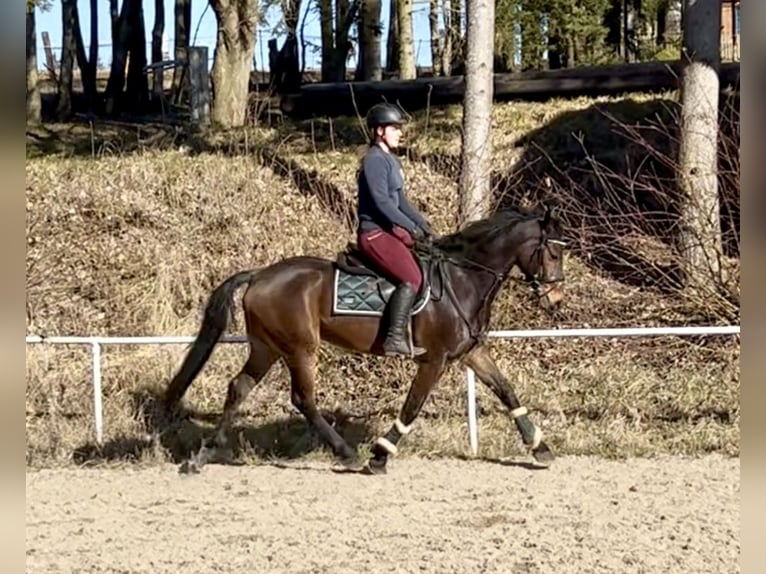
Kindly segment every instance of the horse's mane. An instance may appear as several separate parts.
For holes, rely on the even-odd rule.
[[[531,209],[525,209],[519,208],[498,210],[488,217],[471,222],[462,229],[449,235],[444,235],[434,242],[435,246],[444,251],[463,251],[467,247],[484,244],[495,238],[498,234],[506,232],[519,223],[539,217],[541,213],[539,206]]]

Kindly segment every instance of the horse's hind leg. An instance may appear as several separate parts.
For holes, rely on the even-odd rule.
[[[315,379],[316,357],[311,353],[302,353],[297,356],[290,357],[286,362],[291,376],[291,400],[294,405],[314,428],[325,443],[330,446],[335,454],[347,468],[361,468],[361,464],[354,450],[337,432],[320,413],[316,405],[315,392]]]
[[[199,468],[211,459],[222,460],[231,460],[232,455],[227,436],[238,409],[252,390],[265,376],[278,358],[278,354],[260,340],[251,336],[250,354],[243,367],[240,371],[229,383],[222,415],[216,428],[212,446],[204,445],[197,457],[196,467]]]
[[[528,419],[526,407],[522,407],[510,383],[497,366],[486,347],[478,346],[465,357],[464,362],[468,367],[472,368],[478,377],[501,401],[508,409],[522,437],[524,444],[529,448],[537,462],[547,466],[553,462],[554,456],[552,452],[542,439],[542,432]]]

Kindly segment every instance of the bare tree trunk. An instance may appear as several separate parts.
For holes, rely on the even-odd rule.
[[[321,82],[329,82],[332,75],[334,47],[333,18],[332,0],[319,0],[320,25],[321,43]]]
[[[382,27],[380,23],[381,11],[381,0],[366,0],[362,3],[360,23],[361,24],[360,37],[359,79],[365,81],[382,81],[381,43]]]
[[[72,112],[72,95],[73,75],[76,46],[75,30],[76,24],[76,0],[62,0],[62,42],[61,65],[58,84],[58,95],[56,109],[56,117],[61,120],[68,118]]]
[[[112,57],[112,63],[117,56],[118,48],[119,26],[119,12],[120,12],[118,0],[109,0],[110,11],[111,29]]]
[[[185,66],[188,65],[188,49],[191,40],[190,36],[191,22],[191,0],[176,0],[174,9],[175,23],[174,55],[175,59],[179,64],[174,68],[173,81],[173,89],[179,100],[183,99],[183,95],[189,84],[188,76],[188,71]]]
[[[84,90],[88,100],[88,104],[91,110],[95,110],[98,91],[97,79],[98,65],[98,46],[99,42],[98,25],[98,0],[90,0],[90,42],[88,60],[88,78],[83,80],[84,84]]]
[[[107,114],[115,113],[125,85],[125,77],[127,58],[132,33],[132,22],[131,15],[135,0],[124,0],[117,21],[112,20],[114,38],[113,57],[109,77],[105,91],[105,106]]]
[[[442,55],[442,70],[445,76],[452,75],[453,70],[462,58],[462,45],[461,28],[462,12],[460,0],[443,0],[443,19],[445,23],[445,43]]]
[[[334,40],[334,48],[331,57],[331,63],[328,81],[335,82],[342,82],[346,80],[346,63],[352,45],[349,39],[349,33],[353,24],[356,20],[361,8],[362,0],[337,0],[336,18]]]
[[[36,124],[41,122],[41,96],[38,81],[36,39],[36,9],[34,5],[26,4],[26,83],[27,87],[26,92],[26,119],[28,124]]]
[[[463,135],[460,180],[459,178],[460,211],[459,216],[461,224],[484,217],[489,211],[491,187],[490,175],[491,171],[492,141],[491,132],[493,93],[494,20],[495,16],[494,0],[467,0],[466,6],[467,20],[467,40],[464,106],[462,126]]]
[[[286,38],[277,55],[275,79],[275,88],[280,93],[290,93],[298,90],[301,83],[301,74],[298,50],[298,40],[297,31],[300,12],[301,0],[286,0],[283,4],[283,16],[287,33]]]
[[[397,0],[397,15],[399,34],[399,50],[398,55],[399,79],[416,79],[417,75],[414,51],[414,46],[412,18],[412,0]]]
[[[152,45],[151,60],[153,64],[163,61],[163,39],[165,23],[164,0],[155,0],[155,20],[152,32]],[[161,96],[164,86],[164,70],[160,69],[155,69],[153,76],[153,82],[152,91],[156,97]]]
[[[131,24],[131,33],[129,39],[129,45],[130,57],[128,65],[126,88],[126,100],[132,110],[139,113],[143,111],[148,95],[148,82],[147,77],[143,70],[147,65],[145,26],[143,11],[143,0],[134,0],[135,4],[130,14]]]
[[[80,70],[81,82],[88,112],[94,112],[95,94],[95,69],[93,69],[93,75],[91,75],[91,65],[86,54],[77,4],[75,2],[74,9],[74,26],[75,52],[77,64]]]
[[[701,284],[720,277],[721,236],[717,173],[717,153],[720,51],[720,0],[685,0],[683,40],[684,48],[681,81],[681,143],[679,157],[681,200],[680,250],[686,265],[688,284]]]
[[[432,72],[435,77],[441,75],[442,68],[441,63],[441,43],[439,35],[438,20],[438,10],[439,0],[429,0],[429,17],[430,39],[432,66]]]
[[[441,65],[441,69],[444,76],[451,76],[452,72],[452,66],[453,46],[454,44],[452,30],[452,11],[451,0],[442,0],[442,15],[445,31],[444,43],[441,54],[442,60]]]
[[[390,0],[389,13],[389,21],[387,45],[387,49],[386,68],[387,72],[398,75],[399,69],[398,70],[399,62],[398,56],[399,48],[399,32],[397,10],[398,0]]]
[[[256,23],[258,4],[257,0],[209,0],[217,18],[218,30],[213,67],[211,72],[213,89],[213,103],[211,111],[211,119],[214,124],[223,128],[239,127],[245,124],[249,88],[250,72],[255,43]]]

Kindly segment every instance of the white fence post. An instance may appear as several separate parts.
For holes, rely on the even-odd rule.
[[[478,452],[478,432],[476,406],[476,393],[475,372],[468,366],[466,374],[467,389],[469,441],[472,454],[476,456]]]
[[[101,344],[96,341],[92,341],[92,365],[93,383],[94,405],[95,426],[96,440],[97,444],[101,445],[103,440],[103,415],[102,392],[101,361]]]
[[[618,328],[523,330],[505,330],[488,332],[488,337],[499,338],[541,338],[592,337],[674,336],[731,335],[740,335],[740,325],[727,326],[646,327]],[[106,344],[127,345],[156,344],[188,344],[194,341],[194,336],[174,336],[104,337],[58,336],[48,337],[34,336],[26,336],[26,344],[86,344],[91,346],[93,355],[92,366],[96,440],[100,445],[103,439],[103,418],[101,366],[101,346]],[[468,406],[468,423],[470,447],[474,457],[478,451],[478,436],[476,406],[475,372],[467,367],[466,377]],[[220,343],[242,343],[248,340],[246,336],[229,336],[220,338]]]

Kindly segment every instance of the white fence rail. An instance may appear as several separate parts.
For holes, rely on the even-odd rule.
[[[26,336],[26,344],[38,344],[89,345],[92,350],[92,366],[95,431],[96,443],[101,444],[103,440],[103,423],[101,353],[103,345],[191,344],[194,340],[194,336],[149,336],[127,337],[101,336]],[[614,338],[656,336],[703,336],[740,335],[740,325],[734,326],[689,326],[665,327],[601,328],[530,330],[511,330],[489,331],[488,337],[505,339],[522,338],[610,337]],[[469,440],[472,453],[476,455],[478,451],[478,437],[476,407],[476,392],[475,375],[472,369],[466,368]],[[220,338],[222,343],[241,343],[248,342],[246,336],[229,336]]]

